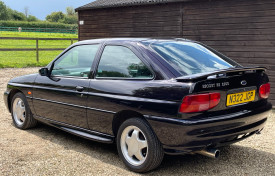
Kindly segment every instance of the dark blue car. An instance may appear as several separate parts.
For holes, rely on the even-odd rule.
[[[164,154],[181,154],[196,153],[216,158],[219,154],[219,147],[237,142],[250,136],[262,130],[272,107],[267,100],[270,92],[269,80],[264,67],[248,68],[244,67],[211,48],[200,43],[183,39],[128,39],[99,39],[79,42],[71,46],[63,52],[45,68],[40,69],[38,73],[14,78],[9,82],[4,96],[7,108],[11,112],[13,121],[17,128],[26,129],[36,126],[37,122],[42,122],[79,136],[89,139],[107,143],[116,142],[119,154],[126,166],[134,172],[146,172],[155,168],[161,163]]]

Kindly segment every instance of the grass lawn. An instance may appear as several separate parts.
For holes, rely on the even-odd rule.
[[[0,51],[0,68],[15,67],[19,68],[24,67],[40,66],[44,66],[54,59],[54,58],[63,51],[39,51],[39,62],[36,62],[36,51]],[[0,37],[18,37],[41,38],[78,38],[77,34],[69,34],[49,33],[45,33],[23,32],[22,33],[16,32],[4,32],[0,31]],[[0,48],[36,48],[36,40],[4,40],[0,39]],[[71,45],[71,41],[39,41],[39,48],[66,48]]]

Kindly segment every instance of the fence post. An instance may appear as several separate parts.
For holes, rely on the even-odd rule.
[[[71,46],[73,43],[73,39],[71,37]]]
[[[39,62],[39,50],[38,39],[36,39],[36,61]]]

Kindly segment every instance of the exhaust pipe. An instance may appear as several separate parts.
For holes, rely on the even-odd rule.
[[[207,149],[203,150],[195,152],[195,153],[206,156],[212,158],[218,158],[220,154],[220,150],[216,149]]]

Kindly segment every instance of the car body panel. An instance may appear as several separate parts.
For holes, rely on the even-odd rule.
[[[88,128],[86,116],[87,93],[89,86],[90,79],[82,79],[61,77],[57,77],[51,78],[39,75],[36,79],[34,86],[33,93],[33,103],[35,111],[37,116],[44,117],[57,121],[65,123],[84,128]],[[78,92],[76,89],[77,86],[81,86],[85,89],[81,92]]]
[[[87,115],[89,126],[92,130],[102,130],[110,134],[112,127],[113,116],[117,113],[123,111],[134,111],[144,115],[163,116],[173,118],[177,116],[178,108],[183,95],[188,92],[189,88],[175,82],[165,81],[149,81],[117,80],[91,80],[88,101],[88,113]],[[172,94],[166,94],[166,92],[175,92]]]
[[[262,130],[271,111],[272,105],[266,102],[260,102],[265,104],[265,106],[253,106],[253,110],[244,110],[237,112],[216,116],[209,118],[198,119],[192,120],[178,119],[174,119],[159,117],[148,117],[149,122],[165,148],[167,153],[187,153],[193,151],[198,151],[208,147],[210,148],[214,148],[226,145],[237,142],[243,139]],[[243,136],[243,138],[238,138],[240,135],[244,135],[247,134],[247,136]]]
[[[38,74],[31,74],[27,75],[21,76],[11,79],[9,82],[7,86],[7,89],[4,94],[4,101],[9,111],[11,111],[10,102],[11,104],[11,96],[10,98],[11,93],[19,91],[23,93],[26,97],[31,110],[34,112],[35,112],[33,108],[32,95],[30,95],[28,94],[29,90],[31,93],[33,89],[33,85]]]

